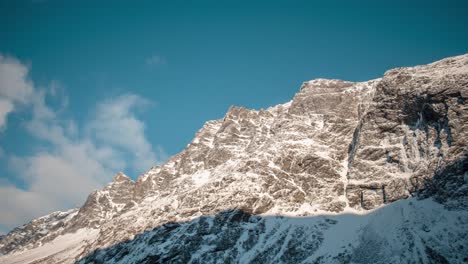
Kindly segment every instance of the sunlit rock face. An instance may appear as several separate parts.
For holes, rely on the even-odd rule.
[[[80,208],[77,216],[72,219],[70,225],[75,229],[86,227],[98,228],[103,223],[122,213],[126,208],[133,206],[133,196],[135,184],[129,177],[122,173],[118,173],[113,177],[113,181],[102,189],[92,192],[88,197],[84,205]]]
[[[35,263],[74,262],[81,259],[81,263],[296,263],[442,263],[459,263],[465,256],[463,246],[468,244],[468,188],[467,139],[468,54],[443,60],[428,65],[390,70],[382,78],[364,82],[318,79],[304,83],[290,102],[262,110],[251,110],[241,107],[231,107],[223,119],[206,122],[186,149],[162,165],[154,167],[134,181],[122,174],[117,174],[109,185],[92,193],[82,207],[67,214],[58,229],[43,228],[43,235],[37,235],[39,229],[34,222],[12,232],[0,240],[0,251],[7,256],[0,257],[0,263],[36,261]],[[61,248],[49,247],[54,239],[58,240],[71,234],[79,234],[80,239]],[[20,237],[21,230],[31,230]]]
[[[351,146],[348,177],[349,185],[348,197],[351,206],[358,208],[371,209],[386,203],[411,196],[415,192],[425,188],[426,183],[447,166],[464,158],[467,151],[467,132],[468,116],[465,101],[468,94],[468,60],[466,55],[443,60],[429,65],[407,68],[398,68],[386,72],[383,78],[375,87],[375,94],[367,114],[361,119]]]

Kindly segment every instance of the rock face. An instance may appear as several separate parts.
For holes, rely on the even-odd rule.
[[[463,159],[466,154],[468,122],[467,107],[464,100],[468,95],[468,69],[466,56],[444,59],[429,65],[410,68],[398,68],[386,72],[383,79],[375,87],[376,91],[369,110],[356,129],[350,152],[348,177],[351,188],[347,194],[352,206],[370,209],[385,203],[408,197],[413,193],[424,188],[425,183],[446,166]]]
[[[97,228],[103,223],[111,219],[133,205],[133,192],[135,183],[126,175],[120,172],[115,175],[112,182],[100,190],[95,191],[89,195],[84,205],[80,208],[76,217],[74,217],[70,223],[73,229],[77,229],[86,227]]]
[[[468,244],[468,188],[467,135],[468,113],[465,103],[468,93],[468,54],[421,66],[389,70],[381,79],[357,83],[338,80],[318,79],[304,83],[292,101],[263,110],[251,110],[240,107],[231,107],[223,119],[206,122],[185,150],[173,157],[163,165],[152,168],[134,182],[123,174],[117,174],[109,185],[91,194],[82,208],[69,212],[58,229],[47,228],[46,236],[37,235],[40,228],[33,222],[13,231],[0,240],[1,263],[36,261],[35,263],[59,262],[72,263],[81,259],[81,263],[260,263],[312,263],[457,263],[466,258],[463,247]],[[47,253],[37,253],[51,241],[73,233],[87,234],[83,239],[88,242],[54,250],[49,248]],[[32,231],[25,236],[19,236],[23,229]]]

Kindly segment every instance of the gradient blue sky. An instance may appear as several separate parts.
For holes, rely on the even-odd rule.
[[[289,101],[304,81],[316,78],[335,78],[356,81],[362,81],[379,77],[390,68],[428,63],[445,57],[468,53],[468,1],[175,1],[105,1],[1,0],[0,5],[0,52],[4,65],[24,70],[22,77],[32,88],[28,99],[10,99],[14,107],[8,114],[0,133],[0,201],[0,230],[5,230],[52,210],[70,208],[81,204],[89,191],[107,182],[115,171],[123,171],[133,178],[151,166],[182,150],[206,120],[222,118],[231,104],[258,109]],[[39,109],[47,109],[52,115],[37,117]],[[58,141],[53,132],[59,130],[63,139]],[[77,188],[79,182],[89,182]],[[141,153],[136,147],[146,148]]]

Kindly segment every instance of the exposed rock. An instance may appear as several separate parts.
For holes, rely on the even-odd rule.
[[[75,260],[83,258],[82,263],[101,263],[110,260],[120,263],[192,262],[197,263],[299,262],[332,263],[377,263],[382,260],[393,263],[455,261],[463,255],[459,246],[467,243],[466,225],[468,204],[467,143],[468,112],[465,103],[468,92],[468,54],[442,60],[428,65],[390,70],[380,79],[363,82],[319,79],[306,82],[290,102],[263,110],[251,110],[241,107],[231,107],[223,119],[207,122],[197,133],[187,148],[162,165],[154,167],[134,181],[119,172],[108,186],[91,194],[82,208],[63,223],[60,229],[48,231],[47,239],[33,236],[39,229],[32,223],[25,226],[32,231],[25,240],[15,230],[0,240],[0,251],[8,253],[37,247],[46,241],[85,229],[99,230],[99,235],[89,232],[84,247],[68,249]],[[338,247],[334,232],[347,234],[342,240],[359,244]],[[354,220],[341,213],[369,214]],[[444,233],[442,220],[455,225]],[[397,201],[417,195],[420,200]],[[337,215],[325,221],[320,214]],[[60,259],[56,256],[40,260],[44,262]],[[457,241],[447,246],[450,236]],[[10,259],[8,255],[0,258],[0,262]],[[431,211],[447,215],[440,218]],[[354,230],[346,233],[346,225]],[[432,198],[443,205],[431,203]],[[369,250],[375,250],[375,255],[369,255]]]
[[[102,189],[95,191],[89,195],[84,205],[80,209],[77,215],[70,222],[70,226],[71,230],[75,230],[86,227],[99,228],[101,224],[109,220],[133,206],[134,202],[133,198],[134,192],[134,187],[135,183],[127,176],[120,172],[113,177],[113,181]]]
[[[430,181],[437,172],[447,164],[462,159],[467,152],[466,146],[468,115],[464,101],[468,92],[468,58],[467,55],[445,59],[428,65],[406,68],[398,68],[386,72],[383,79],[376,85],[374,98],[356,131],[355,143],[350,155],[350,168],[348,174],[349,181],[358,181],[364,184],[377,181],[385,186],[380,201],[390,202],[407,197],[412,193],[424,188],[426,181]],[[382,204],[377,202],[376,206]]]
[[[66,212],[55,212],[40,218],[36,219],[25,225],[14,229],[6,235],[2,236],[0,239],[0,255],[12,253],[21,250],[28,249],[39,246],[57,236],[57,234],[63,231],[66,225],[77,213],[79,209],[73,209]]]

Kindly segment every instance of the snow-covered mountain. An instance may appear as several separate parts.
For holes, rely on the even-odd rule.
[[[442,60],[428,65],[390,70],[380,79],[357,83],[338,80],[316,79],[305,83],[290,102],[259,111],[232,106],[223,119],[206,122],[186,149],[161,166],[154,167],[134,181],[119,172],[109,185],[92,193],[81,208],[65,212],[52,213],[14,230],[0,239],[0,263],[299,263],[468,263],[468,109],[466,105],[468,94],[468,54]]]

